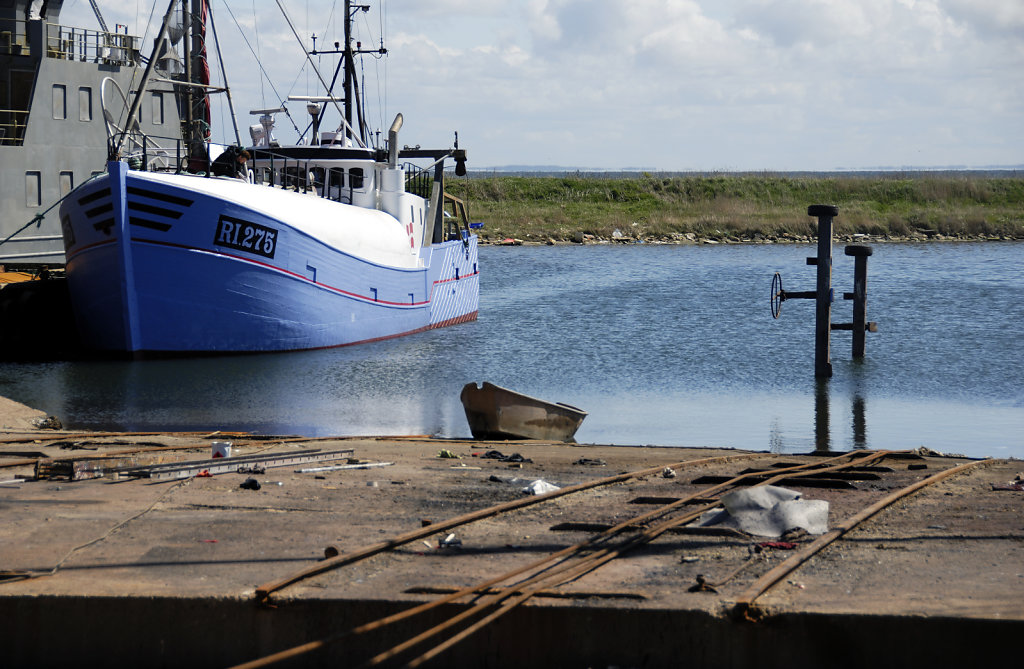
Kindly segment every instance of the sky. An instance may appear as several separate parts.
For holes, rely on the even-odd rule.
[[[500,169],[512,166],[591,170],[704,171],[818,171],[867,169],[1024,167],[1024,0],[365,0],[372,9],[357,16],[356,37],[365,48],[387,47],[386,58],[364,57],[362,67],[371,125],[386,133],[396,112],[405,117],[400,143],[435,148],[450,146],[457,130],[471,169]],[[210,0],[243,142],[248,143],[249,110],[278,106],[286,96],[324,93],[275,0]],[[314,33],[320,49],[342,39],[341,1],[287,0],[283,4],[308,48]],[[167,2],[97,0],[107,24],[124,23],[134,35],[154,35]],[[63,24],[95,29],[98,25],[87,0],[66,0],[61,17]],[[221,95],[213,111],[214,139],[234,140],[228,108]],[[275,134],[284,143],[298,136],[282,114]],[[286,105],[301,128],[308,122],[303,101]],[[332,55],[315,58],[328,81],[336,63]],[[218,82],[220,63],[211,59]]]

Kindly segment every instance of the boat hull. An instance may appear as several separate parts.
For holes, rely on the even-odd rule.
[[[237,192],[230,200],[193,187],[202,176],[160,177],[128,171],[120,164],[111,164],[110,175],[84,187],[60,209],[67,259],[67,274],[76,320],[85,346],[108,351],[179,353],[279,351],[334,347],[395,337],[475,319],[479,303],[476,237],[426,246],[402,266],[368,259],[325,242],[280,218],[275,218],[245,204],[247,192],[256,197],[267,187],[239,183],[229,186]],[[337,216],[366,216],[365,210],[334,202]]]
[[[571,442],[588,412],[566,404],[550,402],[519,393],[484,381],[479,388],[475,382],[465,385],[460,396],[473,437],[482,440],[505,439],[532,439]]]

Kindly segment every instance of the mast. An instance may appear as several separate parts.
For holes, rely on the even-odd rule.
[[[346,130],[346,137],[351,132],[354,139],[365,146],[367,140],[365,132],[364,111],[358,100],[359,95],[355,57],[362,54],[374,54],[387,55],[387,50],[383,44],[383,38],[378,49],[363,49],[361,43],[356,43],[353,49],[352,26],[356,12],[361,11],[366,12],[370,11],[370,6],[363,4],[352,4],[350,0],[345,0],[345,45],[342,51],[344,72],[343,84],[344,88],[344,110]],[[353,123],[353,114],[358,111],[359,130],[357,134]],[[328,95],[332,94],[328,88]]]
[[[353,17],[351,7],[351,0],[345,0],[344,12],[345,20],[345,45],[343,57],[344,61],[344,107],[346,126],[346,137],[352,128],[352,94],[354,71],[354,57],[352,51],[352,25]]]
[[[184,0],[183,7],[186,12],[186,36],[184,40],[186,47],[186,78],[188,82],[186,103],[187,109],[187,125],[185,137],[191,158],[199,157],[205,160],[206,150],[205,144],[209,137],[209,100],[206,88],[209,84],[209,72],[206,45],[206,0]]]
[[[193,154],[192,130],[193,126],[193,90],[191,86],[193,82],[193,69],[191,36],[192,32],[191,19],[192,14],[189,8],[189,0],[182,0],[181,7],[184,33],[182,40],[183,59],[185,70],[184,79],[186,83],[184,94],[184,112],[182,136],[190,164]]]
[[[143,93],[148,85],[154,66],[157,62],[161,41],[166,33],[168,26],[173,14],[173,10],[177,0],[171,0],[158,33],[155,39],[152,54],[144,72],[136,94],[132,102],[127,118],[125,132],[121,135],[113,152],[114,156],[119,154],[129,133],[138,127],[137,115],[143,98]]]

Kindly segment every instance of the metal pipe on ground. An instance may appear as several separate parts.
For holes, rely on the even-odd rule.
[[[266,666],[311,652],[354,635],[365,633],[418,614],[475,593],[489,594],[492,598],[417,636],[369,660],[371,665],[386,660],[455,624],[511,597],[517,596],[512,602],[427,653],[432,657],[488,622],[526,601],[537,592],[551,587],[552,580],[565,581],[567,571],[574,578],[594,570],[635,546],[651,541],[667,531],[696,519],[700,514],[717,506],[717,501],[644,531],[616,549],[601,549],[572,564],[547,569],[505,590],[503,594],[493,594],[484,592],[493,586],[525,573],[537,570],[554,561],[569,557],[624,531],[635,529],[637,524],[661,516],[694,500],[724,489],[759,473],[751,472],[680,499],[660,508],[629,519],[592,537],[585,541],[552,554],[527,565],[479,584],[459,590],[441,598],[343,632],[239,665],[236,669],[252,669]],[[872,452],[856,451],[817,462],[778,469],[775,476],[759,484],[766,485],[803,472],[810,476],[831,470],[862,466],[895,453],[890,451]],[[588,488],[605,481],[612,482],[663,471],[662,466],[580,485]],[[728,456],[724,458],[710,458],[671,466],[678,469],[683,465],[705,464],[709,461],[726,462],[739,458]],[[357,551],[350,563],[369,556],[365,551]],[[830,467],[826,463],[840,461],[853,457],[857,459]],[[450,528],[433,525],[428,534]]]
[[[825,547],[861,523],[902,498],[915,492],[920,489],[988,461],[974,461],[957,466],[934,475],[889,495],[851,517],[838,526],[821,536],[765,574],[748,589],[735,603],[732,611],[734,616],[755,621],[761,613],[754,609],[753,601]]]

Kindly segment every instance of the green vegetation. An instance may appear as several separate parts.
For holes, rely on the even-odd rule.
[[[832,204],[840,207],[834,230],[840,238],[862,235],[884,239],[955,238],[964,239],[1024,239],[1024,177],[998,177],[966,174],[799,177],[768,175],[665,176],[645,173],[634,177],[612,178],[600,176],[522,177],[507,176],[454,178],[447,181],[447,191],[467,202],[471,219],[485,222],[481,240],[495,242],[509,237],[529,241],[579,241],[584,238],[681,242],[702,240],[763,241],[802,239],[815,234],[816,220],[805,215],[809,204]]]

